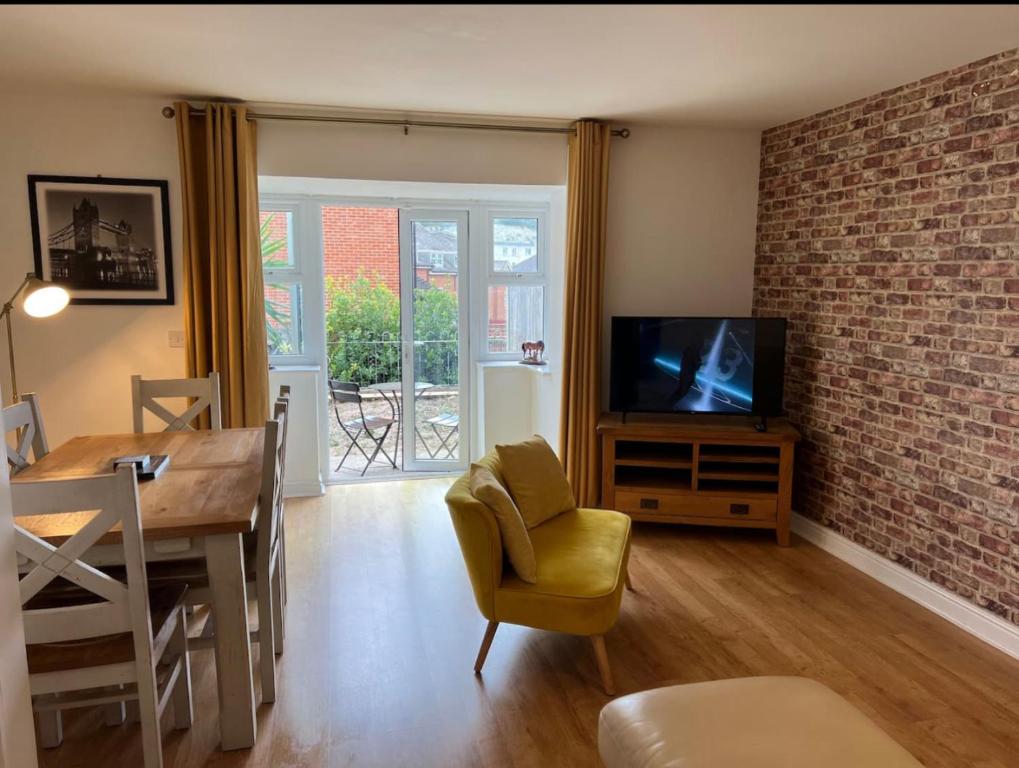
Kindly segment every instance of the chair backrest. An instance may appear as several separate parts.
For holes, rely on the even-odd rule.
[[[141,529],[137,482],[132,467],[125,466],[110,474],[80,478],[11,483],[12,504],[15,517],[15,547],[18,554],[30,561],[31,569],[19,580],[26,644],[78,641],[123,632],[133,632],[136,659],[152,667],[152,633]],[[124,581],[98,570],[80,559],[98,540],[119,525],[126,577]],[[79,512],[82,526],[58,547],[24,529],[18,522],[25,517],[58,515]],[[50,604],[42,590],[59,576],[79,587],[71,604],[64,600]],[[30,602],[39,595],[36,608]]]
[[[30,447],[35,461],[39,460],[49,453],[38,398],[34,393],[26,393],[20,396],[21,402],[2,409],[3,429],[6,434],[16,431],[15,446],[6,445],[8,463],[13,475],[31,465],[28,459]]]
[[[358,384],[351,382],[343,382],[334,379],[330,379],[329,384],[331,396],[334,403],[361,403],[360,388]]]
[[[291,388],[290,385],[280,385],[279,395],[276,401],[276,407],[283,403],[286,414],[286,418],[284,422],[283,435],[283,463],[285,469],[286,461],[287,429],[289,422],[289,412]]]
[[[475,498],[470,491],[469,472],[455,481],[445,497],[455,531],[465,562],[478,609],[486,619],[494,619],[494,598],[495,590],[501,582],[503,569],[503,550],[500,532],[493,512],[483,503]],[[497,457],[493,452],[480,459],[478,463],[491,470],[501,482],[502,477]]]
[[[139,375],[132,375],[133,428],[135,433],[144,433],[144,411],[148,410],[168,424],[164,431],[192,431],[196,429],[191,423],[208,407],[210,422],[212,430],[222,429],[222,421],[220,399],[220,382],[218,372],[211,372],[207,378],[145,380]],[[192,402],[184,412],[177,416],[155,400],[158,398],[193,398]]]
[[[263,474],[259,502],[259,508],[257,524],[257,547],[258,567],[268,567],[275,552],[282,524],[283,504],[283,480],[285,469],[285,441],[288,404],[285,399],[280,399],[275,402],[273,418],[266,422],[263,450]]]

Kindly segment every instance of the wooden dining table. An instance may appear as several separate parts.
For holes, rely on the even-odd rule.
[[[15,483],[112,473],[114,458],[143,454],[170,456],[169,468],[156,478],[139,482],[139,501],[147,561],[204,557],[207,566],[215,625],[215,662],[218,686],[221,745],[224,750],[253,747],[256,739],[255,702],[250,652],[243,535],[255,531],[262,467],[264,428],[109,435],[75,437],[11,479]],[[19,526],[55,545],[74,534],[92,515],[88,511],[65,514],[18,518]],[[115,564],[116,543],[116,528],[83,558],[97,566]]]

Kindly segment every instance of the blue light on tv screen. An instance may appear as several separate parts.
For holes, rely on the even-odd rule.
[[[685,318],[648,320],[641,324],[639,344],[642,370],[638,380],[638,400],[643,408],[681,412],[751,413],[753,403],[753,384],[755,329],[753,321],[748,319]]]

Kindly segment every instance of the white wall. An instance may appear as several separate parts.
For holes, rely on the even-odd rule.
[[[270,403],[275,401],[281,385],[289,385],[291,390],[286,449],[287,459],[284,492],[286,496],[314,496],[323,494],[323,471],[328,472],[328,467],[321,467],[320,433],[319,429],[321,414],[323,383],[321,371],[318,366],[296,366],[271,369],[269,376]]]
[[[623,314],[702,315],[749,314],[752,298],[760,140],[759,131],[666,128],[645,125],[634,126],[630,140],[613,140],[610,169],[605,306],[606,317]]]
[[[182,328],[179,175],[174,123],[159,114],[168,100],[33,89],[30,93],[6,93],[0,113],[0,226],[6,245],[0,261],[0,300],[6,299],[33,264],[26,179],[28,173],[120,176],[169,180],[177,305],[169,307],[71,307],[53,319],[37,320],[14,313],[20,390],[40,392],[52,445],[79,434],[130,430],[129,377],[134,371],[153,378],[184,375],[184,350],[168,348],[166,331]],[[759,146],[758,132],[676,128],[630,122],[633,133],[628,140],[612,140],[605,317],[615,314],[749,314],[752,288]],[[268,175],[501,184],[562,185],[566,179],[566,142],[563,136],[412,128],[406,137],[399,128],[262,121],[259,126],[259,172]],[[0,337],[0,356],[6,357],[5,342]]]
[[[632,138],[614,141],[611,149],[604,315],[603,393],[607,405],[609,330],[612,315],[750,315],[752,302],[760,147],[760,132],[747,130],[691,129],[631,124]]]
[[[424,128],[411,128],[406,136],[400,127],[297,122],[261,121],[258,128],[259,173],[263,175],[350,179],[498,184],[562,185],[566,178],[566,139],[565,135]]]
[[[0,230],[3,234],[3,252],[0,256],[0,301],[5,301],[34,266],[26,175],[44,174],[168,179],[177,303],[173,306],[71,306],[58,316],[41,320],[27,317],[19,307],[13,314],[19,390],[39,392],[51,447],[77,434],[131,432],[130,375],[137,372],[149,377],[178,377],[184,374],[184,349],[168,347],[167,331],[182,329],[179,174],[174,123],[159,114],[165,100],[87,95],[35,89],[29,94],[4,94],[0,116]],[[0,373],[9,392],[6,338],[0,334]]]

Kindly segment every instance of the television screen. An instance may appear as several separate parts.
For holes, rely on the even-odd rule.
[[[610,406],[613,411],[740,414],[764,416],[781,414],[784,358],[785,320],[774,318],[731,318],[615,317],[612,326],[612,360],[610,390]]]

